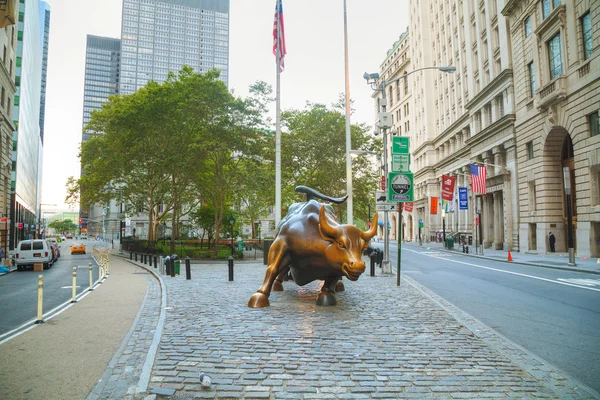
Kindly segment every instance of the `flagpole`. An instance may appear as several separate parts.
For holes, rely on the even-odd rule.
[[[278,226],[281,219],[281,141],[280,118],[280,83],[281,61],[280,55],[281,53],[281,23],[280,19],[281,13],[281,1],[278,0],[277,7],[277,33],[276,76],[276,162],[275,160],[276,168],[276,193],[275,216],[275,225]]]
[[[348,51],[347,13],[346,0],[343,1],[344,10],[344,38],[345,60],[345,118],[346,140],[346,164],[347,186],[347,192],[348,196],[347,205],[347,224],[353,224],[353,187],[352,176],[351,153],[350,155],[351,147],[351,140],[350,117],[351,112],[350,105],[350,93],[349,74]]]

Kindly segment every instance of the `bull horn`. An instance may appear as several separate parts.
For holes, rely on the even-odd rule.
[[[373,221],[372,222],[371,227],[368,231],[364,232],[361,232],[361,238],[366,241],[368,241],[373,237],[375,236],[377,232],[378,215],[377,211],[374,215]]]
[[[327,221],[325,210],[325,206],[323,205],[322,205],[319,212],[319,219],[320,229],[323,235],[335,239],[337,236],[337,232],[336,228],[332,227]]]

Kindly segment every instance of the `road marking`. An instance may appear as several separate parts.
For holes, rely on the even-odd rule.
[[[600,292],[600,289],[584,286],[567,282],[564,282],[564,279],[559,279],[555,280],[533,276],[531,275],[514,272],[495,268],[487,267],[479,265],[451,259],[438,257],[409,249],[404,249],[418,254],[423,254],[433,258],[444,259],[449,262],[452,262],[489,270],[499,272],[520,276],[562,285]]]
[[[70,286],[64,286],[60,288],[62,289],[72,289],[73,286],[72,285]],[[76,288],[80,288],[82,286],[78,285],[77,284]]]
[[[560,281],[581,285],[586,286],[600,286],[600,279],[586,279],[566,278],[558,278],[559,282]]]

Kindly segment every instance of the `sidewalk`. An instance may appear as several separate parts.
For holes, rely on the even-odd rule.
[[[508,251],[502,250],[483,249],[483,255],[481,255],[481,248],[478,248],[480,254],[475,254],[475,246],[469,246],[469,254],[462,253],[462,246],[455,244],[454,249],[445,249],[442,243],[433,242],[427,243],[423,242],[422,248],[431,249],[438,251],[445,251],[473,257],[488,259],[496,261],[510,262],[518,264],[574,271],[597,274],[600,274],[600,265],[597,258],[591,258],[585,259],[581,257],[575,257],[575,266],[569,266],[569,257],[568,253],[561,253],[539,254],[515,252],[511,252],[512,261],[508,261]],[[416,242],[406,242],[401,245],[403,246],[422,247]],[[395,247],[398,241],[393,241]]]

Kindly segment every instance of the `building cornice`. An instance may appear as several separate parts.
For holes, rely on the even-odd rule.
[[[465,142],[465,146],[471,148],[481,143],[492,136],[494,134],[503,130],[504,129],[509,127],[515,123],[516,119],[516,114],[507,114],[497,121],[472,137]]]
[[[433,147],[433,141],[429,140],[424,142],[413,151],[413,154],[418,154],[422,152],[426,147]]]
[[[502,14],[506,17],[508,17],[512,15],[516,10],[517,4],[523,0],[509,0],[501,11]]]
[[[513,69],[505,69],[476,95],[468,102],[465,104],[465,108],[468,110],[472,108],[479,109],[489,98],[494,97],[495,92],[500,88],[508,83],[510,85],[512,85],[513,75]]]
[[[464,128],[462,125],[466,123],[468,127],[470,116],[468,112],[464,112],[458,119],[442,132],[442,134],[438,135],[435,140],[437,143],[446,141],[448,136],[453,136],[457,130],[460,130]]]

